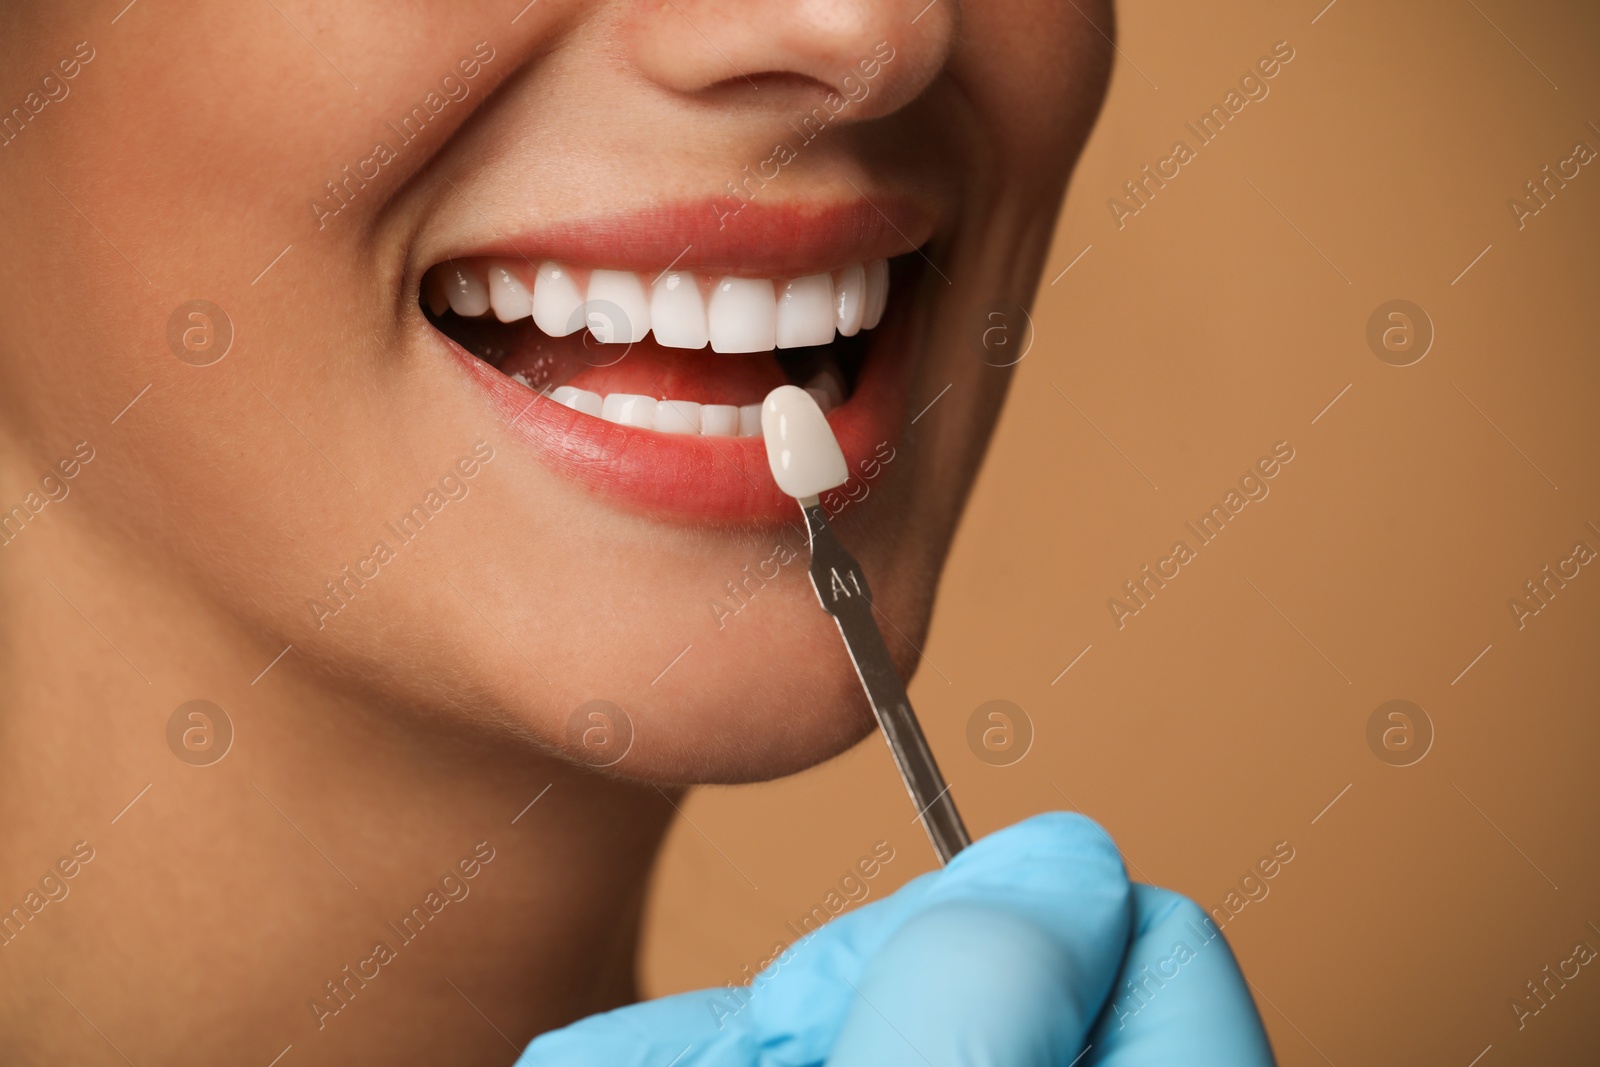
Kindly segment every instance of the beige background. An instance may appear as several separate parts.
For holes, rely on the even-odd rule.
[[[1255,861],[1286,840],[1297,855],[1228,926],[1283,1064],[1571,1064],[1600,1062],[1600,966],[1586,967],[1520,1030],[1509,1001],[1582,941],[1600,950],[1600,810],[1595,787],[1600,565],[1587,566],[1519,631],[1506,601],[1581,540],[1600,551],[1600,447],[1595,304],[1600,162],[1589,164],[1519,231],[1506,201],[1581,140],[1600,150],[1600,10],[1591,5],[1464,1],[1296,3],[1124,4],[1114,78],[1104,117],[1076,174],[1035,312],[1036,337],[954,550],[913,696],[973,831],[988,832],[1042,809],[1081,808],[1112,831],[1135,874],[1217,907]],[[643,977],[651,995],[736,980],[880,838],[899,853],[872,885],[874,900],[932,863],[880,740],[828,765],[778,784],[696,792],[673,833],[650,910]],[[1280,39],[1297,52],[1270,87],[1119,231],[1105,202],[1176,139]],[[1105,605],[1281,439],[1296,450],[1270,487],[1120,631]],[[1368,315],[1395,297],[1420,303],[1437,331],[1426,358],[1404,369],[1379,361],[1365,342]],[[1018,703],[1037,730],[1032,750],[1009,768],[981,763],[966,746],[967,717],[996,697]],[[1425,758],[1409,767],[1388,766],[1367,746],[1366,722],[1378,705],[1400,697],[1422,706],[1437,735]]]

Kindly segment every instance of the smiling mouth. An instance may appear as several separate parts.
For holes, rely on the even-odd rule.
[[[850,399],[867,351],[867,333],[880,324],[890,295],[889,261],[880,258],[834,270],[787,278],[758,278],[667,269],[655,273],[574,267],[556,261],[482,257],[448,261],[429,269],[422,282],[422,302],[431,323],[466,350],[525,388],[584,415],[639,430],[698,436],[743,437],[760,435],[760,400],[780,384],[806,387],[826,413]]]

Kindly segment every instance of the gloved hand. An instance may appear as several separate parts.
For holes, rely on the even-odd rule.
[[[1274,1062],[1259,1017],[1226,941],[1197,905],[1169,891],[1129,883],[1118,853],[1104,830],[1078,814],[1039,815],[978,841],[941,870],[922,876],[885,899],[843,915],[788,949],[744,991],[706,990],[646,1002],[588,1018],[532,1042],[518,1067],[914,1067],[1152,1067],[1156,1065],[1266,1067]]]

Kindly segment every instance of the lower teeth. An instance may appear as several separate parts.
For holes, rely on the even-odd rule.
[[[547,392],[549,399],[584,414],[621,425],[665,433],[705,436],[761,436],[761,403],[741,405],[708,404],[676,399],[660,399],[640,394],[614,393],[605,395],[563,384]],[[837,373],[823,370],[805,387],[826,414],[844,401]],[[518,371],[511,378],[533,389],[533,384]]]
[[[550,338],[527,320],[510,325],[486,318],[462,318],[449,309],[437,314],[428,309],[431,324],[467,351],[536,393],[581,413],[620,425],[664,433],[727,437],[761,436],[759,399],[771,386],[731,387],[725,382],[705,390],[721,402],[715,403],[623,392],[603,393],[568,384],[594,370],[608,368],[627,355],[607,358],[607,347],[588,340],[587,336]],[[864,330],[851,337],[836,337],[831,344],[772,351],[782,377],[807,389],[825,413],[847,401],[855,372],[865,355],[868,335]],[[742,395],[754,403],[734,404]],[[676,378],[692,381],[693,377],[680,374]]]

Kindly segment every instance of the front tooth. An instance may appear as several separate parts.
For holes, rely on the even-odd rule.
[[[579,312],[584,298],[569,270],[555,261],[545,261],[538,266],[532,301],[532,318],[540,331],[551,337],[567,336],[585,324]]]
[[[652,287],[650,317],[657,343],[666,348],[699,349],[706,347],[709,338],[705,302],[696,277],[688,272],[668,272],[657,279]]]
[[[712,350],[721,353],[739,353],[769,351],[776,347],[776,304],[772,280],[724,277],[714,287],[708,310],[708,331]]]
[[[600,417],[602,413],[602,397],[597,393],[563,385],[551,391],[550,398],[556,402],[590,416]]]
[[[833,291],[831,275],[823,273],[790,280],[783,288],[777,302],[776,343],[779,348],[801,347],[827,344],[833,339],[834,331]]]
[[[657,401],[652,397],[640,395],[616,393],[605,396],[602,403],[601,418],[621,425],[645,429],[653,428]]]
[[[591,332],[600,343],[634,343],[643,340],[651,328],[650,302],[638,275],[631,271],[601,270],[592,271],[589,281],[585,314]]]
[[[740,427],[740,408],[732,405],[723,405],[705,404],[700,407],[700,433],[706,436],[738,436]],[[759,414],[759,405],[751,405],[757,408]]]
[[[865,271],[859,263],[841,270],[835,282],[834,295],[834,305],[836,326],[840,334],[847,337],[855,335],[861,327],[863,318],[865,290]]]
[[[876,259],[868,263],[865,270],[866,290],[862,323],[862,329],[870,329],[876,327],[880,321],[886,306],[889,284],[888,265],[886,259]]]
[[[527,288],[505,263],[491,263],[488,272],[489,303],[499,321],[510,322],[528,318],[532,312],[532,297]]]
[[[654,417],[654,429],[664,433],[701,435],[702,405],[697,402],[667,399],[657,402]]]
[[[826,390],[813,386],[805,387],[805,392],[811,396],[821,411],[825,414],[829,412],[833,406],[831,399]]]
[[[489,297],[487,287],[482,279],[461,264],[451,263],[446,265],[444,272],[444,282],[450,305],[457,315],[464,317],[475,317],[483,315],[489,309]]]
[[[739,423],[738,436],[744,437],[751,436],[761,436],[763,431],[761,419],[762,411],[762,403],[757,403],[739,407]]]

